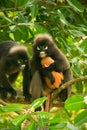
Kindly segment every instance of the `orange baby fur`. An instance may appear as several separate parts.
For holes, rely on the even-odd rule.
[[[46,77],[45,79],[48,87],[52,89],[54,89],[58,88],[60,84],[61,84],[63,79],[64,79],[63,74],[62,72],[59,73],[55,71],[53,71],[51,72],[54,78],[55,78],[55,82],[52,84],[49,78]],[[55,62],[51,57],[46,57],[41,60],[41,65],[42,63],[43,68],[51,66],[49,65]]]
[[[45,79],[48,87],[52,89],[60,88],[59,87],[59,85],[63,82],[61,81],[65,78],[63,78],[63,74],[61,73],[55,72],[57,71],[52,71],[53,77],[55,78],[55,82],[52,84],[49,78],[46,77]]]
[[[41,65],[44,67],[42,68],[49,67],[53,62],[54,64],[54,60],[53,59],[49,57],[46,57],[41,60]]]

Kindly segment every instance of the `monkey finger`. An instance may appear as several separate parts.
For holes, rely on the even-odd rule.
[[[51,84],[54,84],[55,80],[55,78],[53,76],[50,81],[51,81]]]

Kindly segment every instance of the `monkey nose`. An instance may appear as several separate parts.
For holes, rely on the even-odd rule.
[[[43,50],[41,53],[40,51],[40,57],[43,58],[47,55],[46,54]]]

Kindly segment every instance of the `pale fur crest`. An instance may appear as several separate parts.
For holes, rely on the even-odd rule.
[[[14,46],[10,49],[9,53],[13,53],[19,51],[23,51],[27,52],[27,48],[23,46]]]
[[[52,42],[53,42],[53,40],[51,36],[52,35],[46,34],[40,34],[36,35],[36,36],[34,40],[34,44],[37,40],[41,41],[39,40],[47,39]]]

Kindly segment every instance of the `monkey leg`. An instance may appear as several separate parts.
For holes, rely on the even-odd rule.
[[[73,86],[69,86],[69,87],[63,90],[59,93],[59,96],[60,100],[65,101],[69,96],[70,98],[72,87]],[[73,78],[72,73],[70,69],[66,69],[63,74],[64,76],[63,84],[64,83],[65,83],[69,81]]]
[[[5,99],[7,96],[7,92],[5,88],[2,88],[0,85],[0,94],[3,99]]]
[[[26,101],[30,101],[31,97],[30,91],[30,87],[31,77],[29,67],[27,64],[25,68],[22,72],[23,76],[23,96],[24,96]]]
[[[49,92],[47,95],[47,99],[45,103],[45,111],[48,112],[49,112],[50,107],[51,95]]]
[[[41,97],[42,95],[42,90],[43,86],[42,83],[41,78],[38,71],[37,70],[33,76],[30,86],[31,89],[32,101],[36,99]]]

